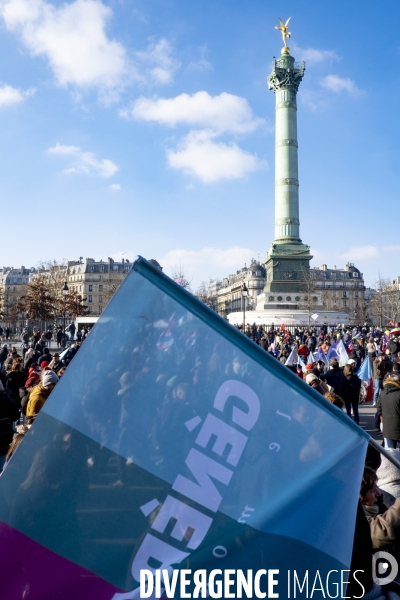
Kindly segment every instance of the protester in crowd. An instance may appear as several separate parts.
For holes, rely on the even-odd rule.
[[[45,363],[45,361],[49,364],[51,363],[52,357],[50,353],[49,348],[45,347],[43,350],[43,352],[42,356],[40,356],[37,362],[38,362],[39,366],[41,366],[44,361]]]
[[[54,371],[49,370],[44,373],[41,383],[34,387],[30,393],[26,413],[26,417],[31,419],[27,422],[30,422],[37,416],[59,379],[57,375]]]
[[[20,407],[20,397],[19,390],[25,385],[27,378],[26,374],[21,369],[22,366],[20,362],[14,361],[13,365],[11,370],[7,376],[6,380],[8,389],[10,393],[11,397],[17,406]]]
[[[321,395],[324,395],[325,391],[325,390],[321,384],[321,380],[314,374],[313,373],[309,373],[308,375],[307,373],[305,380],[308,385],[317,391],[321,393]]]
[[[345,384],[345,377],[342,370],[339,366],[338,358],[331,358],[329,362],[330,367],[328,371],[321,375],[320,379],[326,383],[333,388],[333,392],[341,397],[343,393],[343,388]]]
[[[383,382],[383,390],[378,398],[377,407],[377,412],[380,416],[383,425],[382,432],[385,442],[385,447],[396,449],[400,441],[400,372],[392,372],[387,374]]]
[[[376,406],[379,395],[383,387],[383,380],[386,374],[392,370],[392,364],[389,358],[380,351],[379,350],[377,358],[373,362],[374,393],[373,403],[372,406]]]
[[[361,381],[358,376],[354,373],[353,369],[354,361],[350,362],[344,367],[343,373],[345,380],[342,390],[342,396],[345,403],[346,412],[351,419],[353,411],[353,418],[356,424],[359,424],[359,413],[358,406],[360,395]]]
[[[60,356],[58,352],[54,353],[53,358],[49,364],[50,369],[57,373],[61,368],[65,366],[64,362],[60,360]]]
[[[400,468],[384,456],[381,456],[381,463],[376,472],[378,479],[377,484],[380,490],[392,495],[395,499],[400,497]],[[388,448],[387,451],[397,460],[399,460],[400,453],[394,449]]]
[[[0,473],[2,470],[6,459],[6,455],[10,444],[13,438],[13,429],[12,424],[19,419],[19,410],[16,404],[5,390],[1,381],[0,383]]]
[[[8,345],[6,344],[4,344],[0,351],[0,369],[2,369],[5,362],[9,353],[8,350]]]
[[[381,495],[377,485],[378,478],[374,470],[371,467],[365,466],[360,492],[360,500],[370,526],[373,548],[379,550],[387,551],[393,554],[396,559],[400,559],[400,498],[396,499],[395,503],[389,508],[382,504],[379,507],[378,500]]]

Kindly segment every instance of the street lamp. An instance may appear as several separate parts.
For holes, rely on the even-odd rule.
[[[66,280],[62,289],[62,293],[64,298],[64,321],[63,336],[65,342],[66,336],[65,332],[66,328],[66,298],[68,294],[69,290],[68,286]]]
[[[243,302],[243,332],[244,334],[246,330],[245,327],[246,323],[245,322],[245,315],[246,303],[246,299],[248,296],[248,289],[246,286],[245,282],[244,281],[241,290]]]

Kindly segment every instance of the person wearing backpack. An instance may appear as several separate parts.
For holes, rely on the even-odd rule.
[[[361,380],[354,372],[353,368],[354,368],[355,361],[352,362],[344,367],[343,374],[345,379],[342,392],[342,397],[345,403],[346,411],[349,417],[352,418],[352,410],[353,412],[353,419],[355,423],[359,425],[359,414],[358,407],[361,385]]]

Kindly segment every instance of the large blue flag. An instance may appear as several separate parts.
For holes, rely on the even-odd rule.
[[[138,260],[58,384],[0,478],[0,582],[2,598],[9,600],[115,600],[139,598],[140,571],[144,569],[254,569],[277,569],[281,572],[275,590],[283,598],[287,597],[287,570],[296,570],[302,579],[306,570],[326,579],[328,571],[349,569],[356,510],[368,436],[343,413],[268,354],[142,258]]]
[[[367,356],[361,365],[357,372],[357,376],[361,379],[361,381],[369,382],[373,377],[373,372],[371,364],[370,358]]]

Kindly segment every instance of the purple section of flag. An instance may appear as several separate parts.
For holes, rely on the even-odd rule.
[[[0,597],[9,600],[20,600],[25,597],[34,600],[111,600],[119,590],[96,575],[54,553],[8,525],[0,522]]]

